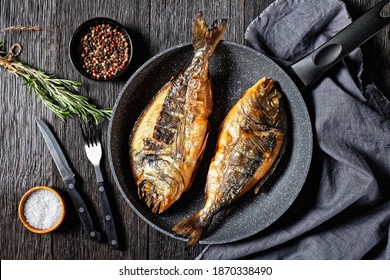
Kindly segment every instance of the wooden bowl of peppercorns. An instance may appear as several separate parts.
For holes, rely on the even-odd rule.
[[[132,56],[133,49],[131,40],[129,35],[125,28],[119,23],[111,19],[99,17],[91,19],[85,22],[78,27],[74,33],[70,43],[69,51],[71,60],[75,68],[83,75],[88,78],[99,81],[106,81],[118,78],[124,74],[129,67]]]

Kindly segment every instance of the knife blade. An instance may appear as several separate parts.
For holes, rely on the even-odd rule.
[[[58,170],[65,184],[66,190],[67,190],[76,209],[79,217],[88,235],[93,241],[97,242],[101,239],[101,234],[94,228],[91,216],[85,203],[75,187],[76,182],[75,175],[69,165],[54,135],[46,124],[40,119],[36,119],[37,125],[43,137]]]

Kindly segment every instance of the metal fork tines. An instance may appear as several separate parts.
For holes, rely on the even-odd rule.
[[[99,136],[97,128],[94,126],[89,126],[83,125],[82,127],[81,125],[83,137],[85,142],[85,149],[88,159],[92,163],[94,167],[97,180],[98,192],[99,190],[103,210],[104,218],[104,222],[105,228],[110,244],[114,249],[118,249],[118,241],[114,222],[112,214],[107,195],[105,189],[104,185],[104,181],[100,167],[100,163],[102,156],[102,147]]]

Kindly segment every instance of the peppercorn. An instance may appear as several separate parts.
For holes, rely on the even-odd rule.
[[[86,73],[95,79],[106,80],[116,75],[123,70],[129,59],[129,45],[128,40],[124,32],[120,29],[109,24],[98,24],[98,25],[90,27],[85,34],[81,37],[80,44],[80,60],[82,68],[84,69]]]

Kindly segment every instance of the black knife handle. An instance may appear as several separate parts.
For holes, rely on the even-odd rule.
[[[108,237],[109,243],[113,249],[118,249],[118,240],[114,222],[112,214],[107,195],[105,190],[104,183],[105,182],[101,181],[97,183],[98,191],[99,191],[102,205],[104,218],[104,222],[106,231]]]
[[[314,82],[319,78],[330,68],[377,33],[377,32],[390,23],[390,17],[381,16],[382,9],[390,2],[390,0],[382,0],[376,5],[355,21],[342,30],[332,38],[307,56],[291,65],[291,67],[295,73],[306,87]]]
[[[82,223],[91,240],[97,242],[99,241],[101,237],[101,233],[100,233],[94,228],[90,214],[86,205],[82,198],[78,192],[75,187],[76,182],[74,178],[65,181],[66,188],[70,196]]]

